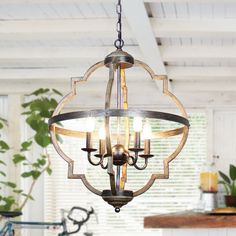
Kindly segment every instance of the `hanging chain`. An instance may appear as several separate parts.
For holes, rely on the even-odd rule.
[[[118,2],[116,6],[116,12],[118,16],[118,21],[116,26],[116,30],[118,34],[118,38],[115,40],[114,45],[117,49],[122,49],[123,45],[124,47],[124,42],[122,38],[122,9],[121,0],[118,0]]]

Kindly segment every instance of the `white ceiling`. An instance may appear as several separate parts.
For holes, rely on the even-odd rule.
[[[137,58],[146,62],[159,74],[167,73],[171,81],[171,89],[187,103],[201,106],[236,104],[236,67],[236,1],[230,0],[161,0],[123,0],[123,31],[125,43],[124,49]],[[116,37],[115,27],[116,23],[115,0],[4,0],[0,0],[0,93],[17,92],[23,92],[38,86],[58,86],[63,89],[71,76],[81,76],[89,66],[104,58],[110,51],[114,50],[113,42]],[[151,82],[148,86],[153,93],[153,85],[161,87]],[[138,77],[142,76],[134,73],[131,77]]]

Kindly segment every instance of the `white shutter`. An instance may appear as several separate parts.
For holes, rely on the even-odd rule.
[[[95,235],[108,235],[119,232],[125,235],[131,235],[135,232],[148,231],[143,229],[143,218],[148,215],[152,215],[160,213],[184,210],[194,206],[199,198],[199,193],[198,189],[199,183],[199,173],[203,164],[206,159],[207,146],[206,123],[206,114],[202,112],[190,114],[189,118],[191,126],[188,140],[183,150],[175,160],[170,165],[170,180],[157,180],[154,184],[151,189],[144,194],[136,198],[126,206],[124,206],[119,214],[115,213],[113,207],[109,205],[99,197],[87,191],[79,180],[67,180],[67,164],[57,155],[51,146],[49,150],[52,160],[53,175],[51,177],[45,176],[45,220],[50,221],[60,220],[59,209],[64,208],[68,209],[75,205],[86,207],[92,206],[98,215],[99,222],[97,224],[94,216],[88,224],[88,228],[92,230]],[[127,188],[132,185],[134,189],[138,189],[148,180],[152,173],[162,169],[162,158],[167,156],[176,146],[180,137],[168,138],[168,145],[165,139],[159,141],[155,141],[152,145],[152,153],[158,154],[150,161],[148,169],[143,171],[138,171],[129,166],[128,171],[128,181]],[[101,172],[100,167],[93,167],[87,165],[86,156],[81,157],[78,153],[77,147],[81,144],[81,140],[75,139],[62,145],[66,150],[74,159],[79,160],[80,169],[85,171],[88,178],[98,188],[102,189],[108,182],[108,176],[105,170]],[[158,125],[152,126],[152,130],[168,129],[171,127],[169,122],[159,122]]]

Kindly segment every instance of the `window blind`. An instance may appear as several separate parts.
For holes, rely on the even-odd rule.
[[[97,214],[98,220],[94,217],[89,221],[87,226],[82,230],[90,230],[96,235],[111,235],[111,233],[122,233],[122,235],[132,235],[136,232],[140,232],[148,233],[143,228],[143,218],[148,215],[185,210],[194,207],[199,198],[199,173],[203,164],[206,160],[207,151],[206,116],[205,112],[192,112],[189,116],[191,126],[188,140],[185,147],[179,155],[170,165],[170,176],[169,180],[157,180],[154,184],[151,189],[144,194],[134,199],[126,206],[124,206],[119,214],[115,213],[113,207],[104,202],[101,198],[89,192],[83,185],[80,180],[67,180],[67,163],[59,157],[51,146],[49,152],[52,160],[53,176],[45,176],[45,204],[44,215],[46,221],[55,221],[60,219],[60,213],[59,209],[63,208],[68,209],[75,205],[88,208],[92,206]],[[133,189],[139,189],[150,177],[153,172],[162,171],[162,158],[168,156],[178,143],[179,137],[158,140],[152,143],[152,152],[157,155],[150,160],[149,167],[143,171],[138,171],[129,166],[128,171],[128,179],[127,190],[131,185]],[[109,186],[108,177],[105,170],[101,173],[99,167],[91,167],[87,162],[85,154],[81,159],[78,153],[78,146],[82,140],[74,139],[69,139],[62,144],[63,149],[73,157],[80,171],[85,172],[89,180],[99,189],[104,189],[105,186]],[[168,122],[160,122],[157,124],[152,124],[152,130],[166,130],[173,126]],[[76,122],[71,126],[77,126]],[[54,235],[47,232],[46,235]]]

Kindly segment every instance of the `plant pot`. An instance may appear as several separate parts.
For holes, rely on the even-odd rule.
[[[225,203],[227,207],[236,207],[236,196],[226,195],[225,196]]]

